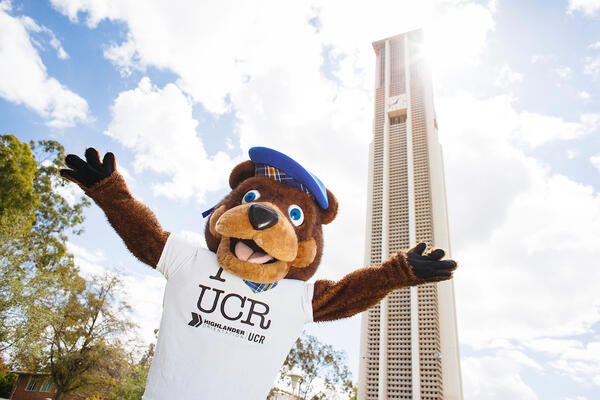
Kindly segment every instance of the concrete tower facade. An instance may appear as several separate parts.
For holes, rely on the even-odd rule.
[[[380,263],[398,250],[409,248],[420,242],[426,242],[429,247],[450,248],[442,154],[437,135],[437,123],[434,107],[430,72],[422,56],[423,34],[419,29],[373,43],[376,56],[375,97],[375,113],[373,125],[373,139],[370,150],[369,193],[366,232],[366,264],[373,265]],[[452,280],[440,283],[401,289],[391,293],[378,305],[365,312],[362,321],[359,379],[359,399],[438,399],[453,400],[462,399],[462,390],[453,287]]]

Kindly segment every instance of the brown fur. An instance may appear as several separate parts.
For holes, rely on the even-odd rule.
[[[231,189],[235,189],[240,183],[254,176],[255,172],[255,167],[254,163],[250,160],[246,160],[235,167],[230,174],[229,180],[229,184]]]
[[[140,202],[133,198],[127,187],[123,178],[117,171],[113,174],[89,188],[83,188],[86,192],[101,208],[105,213],[109,222],[123,240],[130,251],[141,261],[154,268],[158,262],[168,237],[170,233],[163,230],[154,213]]]
[[[296,258],[292,262],[291,260],[290,266],[301,268],[305,268],[313,262],[319,250],[317,247],[316,241],[312,238],[309,239],[298,244],[298,249]]]
[[[333,220],[337,211],[337,199],[328,191],[329,205],[328,211],[321,209],[310,195],[292,187],[275,181],[269,178],[254,176],[254,164],[248,160],[235,167],[230,176],[230,184],[233,190],[216,207],[207,224],[205,235],[209,249],[216,252],[221,266],[225,269],[245,279],[263,283],[268,283],[284,278],[307,280],[315,273],[321,258],[323,243],[321,225]],[[272,264],[258,265],[240,261],[231,254],[229,241],[223,239],[230,238],[251,239],[279,261]],[[251,204],[258,204],[269,207],[279,215],[279,224],[263,231],[256,231],[249,222],[247,210]],[[304,213],[304,223],[298,227],[293,226],[287,216],[287,210],[292,203],[300,206]],[[249,204],[242,204],[243,197],[249,190],[258,190],[262,196],[254,202]]]
[[[347,275],[339,281],[319,280],[315,282],[313,301],[313,321],[326,321],[349,317],[357,313],[364,311],[378,303],[391,291],[402,287],[416,285],[419,281],[412,272],[404,253],[399,252],[380,266],[362,268]]]

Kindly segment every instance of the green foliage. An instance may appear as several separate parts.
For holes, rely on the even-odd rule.
[[[0,140],[0,182],[4,185],[11,185],[9,191],[4,191],[0,205],[0,352],[18,344],[24,345],[30,342],[24,339],[38,336],[43,328],[43,310],[45,305],[52,304],[56,298],[63,296],[74,286],[81,285],[72,257],[67,251],[65,243],[69,232],[77,234],[83,219],[83,208],[90,203],[85,198],[71,204],[59,193],[65,183],[58,175],[58,171],[64,164],[64,148],[56,141],[43,141],[28,144],[19,142],[13,135],[1,135]],[[30,359],[23,367],[36,368],[36,363]]]
[[[16,383],[18,376],[15,374],[8,372],[0,372],[0,397],[7,398],[10,396],[13,388]]]
[[[306,400],[321,400],[333,398],[341,394],[347,398],[353,394],[353,384],[350,371],[345,362],[345,355],[342,351],[336,350],[333,346],[321,343],[316,337],[308,335],[302,335],[296,342],[287,357],[280,371],[279,378],[280,383],[287,382],[290,372],[299,372],[302,377],[296,390],[300,398]]]
[[[0,193],[0,234],[4,242],[8,237],[9,233],[13,235],[22,233],[29,229],[33,223],[35,217],[34,212],[40,202],[40,196],[35,190],[33,184],[37,168],[37,164],[27,143],[22,143],[14,135],[2,135],[0,139],[0,185],[3,189]]]
[[[9,398],[9,397],[16,382],[18,377],[16,374],[10,373],[1,357],[0,360],[0,397],[5,398]]]
[[[135,363],[135,362],[130,363],[129,368],[115,393],[115,398],[122,400],[141,400],[144,391],[149,370],[154,353],[154,346],[152,343],[139,362]]]
[[[113,395],[124,379],[131,365],[120,336],[131,329],[132,324],[125,318],[128,306],[119,300],[119,280],[109,276],[88,282],[81,277],[66,246],[68,235],[80,233],[84,207],[90,203],[81,197],[65,196],[67,183],[57,173],[64,163],[64,148],[54,140],[27,144],[10,135],[2,135],[0,139],[0,185],[11,188],[0,192],[0,357],[10,360],[11,368],[50,373],[58,390],[55,398],[59,400],[69,393],[105,399],[117,397]],[[4,375],[0,374],[0,385]]]
[[[132,328],[133,324],[122,317],[128,306],[116,298],[119,281],[114,275],[95,279],[93,284],[89,283],[82,288],[74,289],[66,296],[55,303],[53,309],[46,310],[47,325],[41,336],[44,351],[40,358],[43,362],[42,368],[49,371],[57,388],[57,398],[64,394],[74,392],[95,395],[105,398],[115,390],[122,378],[123,372],[128,368],[128,362],[120,336]]]

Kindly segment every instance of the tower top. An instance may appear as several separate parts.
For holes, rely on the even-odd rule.
[[[401,40],[407,35],[413,38],[417,38],[422,39],[424,30],[421,27],[416,29],[412,30],[399,34],[382,39],[372,42],[372,45],[375,50],[382,46],[387,41],[396,41]]]

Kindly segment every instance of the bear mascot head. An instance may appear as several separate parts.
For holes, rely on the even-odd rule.
[[[217,253],[219,265],[224,269],[246,280],[261,283],[273,283],[285,278],[306,280],[313,276],[319,264],[323,250],[322,224],[327,224],[335,218],[338,205],[337,199],[318,178],[288,156],[274,150],[263,147],[254,147],[249,150],[250,159],[236,166],[230,174],[229,183],[232,191],[214,207],[206,226],[205,235],[208,248]]]

